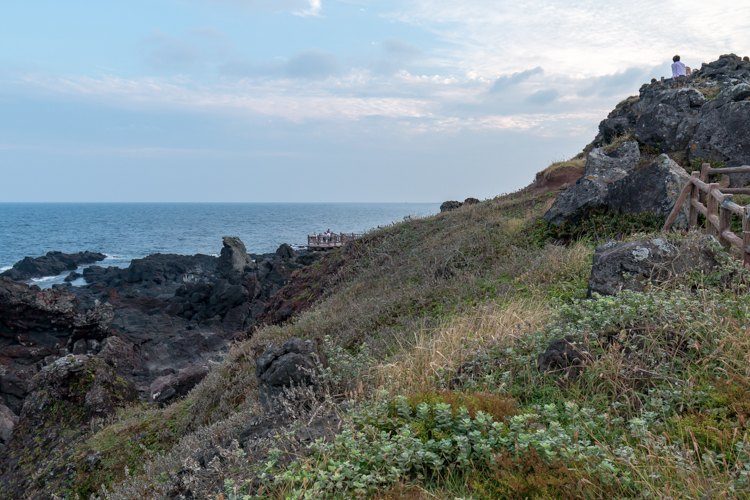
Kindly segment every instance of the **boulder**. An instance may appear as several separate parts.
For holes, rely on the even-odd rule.
[[[553,374],[563,379],[574,379],[578,377],[586,364],[590,359],[589,353],[582,347],[577,345],[570,336],[565,338],[553,340],[544,352],[539,355],[537,359],[537,367],[540,372]]]
[[[690,178],[685,170],[664,153],[646,165],[632,171],[626,176],[612,184],[609,188],[606,197],[605,204],[609,211],[620,213],[650,213],[666,219],[673,208],[681,191]],[[685,205],[682,213],[676,221],[675,227],[687,226],[687,206]]]
[[[176,373],[162,376],[155,379],[150,386],[150,399],[155,402],[161,403],[165,403],[178,397],[184,396],[208,374],[208,367],[201,365],[191,365],[180,370]]]
[[[480,201],[480,200],[476,198],[471,197],[464,199],[463,205],[475,205],[481,202]]]
[[[449,211],[454,210],[461,207],[463,204],[462,202],[453,200],[449,200],[451,201],[446,201],[441,204],[440,207],[440,212],[445,212]]]
[[[289,244],[285,243],[280,245],[276,251],[275,255],[283,259],[290,259],[294,258],[296,254],[293,248]]]
[[[610,152],[602,148],[595,148],[588,155],[583,177],[559,194],[553,205],[544,216],[549,223],[560,226],[565,223],[576,224],[595,210],[605,210],[616,213],[650,213],[666,218],[671,211],[689,177],[686,171],[666,155],[661,155],[652,161],[644,162],[641,156],[637,142],[629,140]],[[677,225],[685,225],[687,221],[686,210],[677,221]]]
[[[86,419],[96,416],[101,417],[111,414],[116,408],[136,399],[136,392],[134,386],[115,374],[111,367],[97,358],[86,354],[79,355],[70,354],[59,358],[43,368],[31,381],[31,393],[25,401],[20,419],[36,421],[45,421],[54,416],[48,413],[55,410],[55,402],[70,404],[83,411]]]
[[[660,283],[690,271],[709,272],[718,266],[716,253],[721,251],[718,242],[711,236],[693,234],[676,245],[662,238],[625,242],[609,242],[598,247],[595,252],[589,284],[589,294],[614,295],[624,289],[642,291],[648,283]]]
[[[320,364],[324,363],[324,358],[315,341],[292,338],[280,346],[270,345],[256,360],[256,375],[259,380],[262,393],[265,397],[273,396],[281,393],[283,389],[293,386],[305,386],[314,384],[316,372]]]
[[[608,193],[612,184],[624,178],[636,168],[640,160],[640,151],[638,145],[635,141],[627,141],[612,151],[608,151],[603,148],[595,148],[588,154],[585,167],[584,174],[576,183],[560,193],[552,206],[543,217],[551,224],[558,225],[565,223],[577,223],[591,211],[606,206]]]
[[[247,268],[252,268],[252,262],[244,244],[238,237],[225,236],[222,241],[223,245],[220,256],[218,260],[218,272],[225,277],[231,277],[235,275],[242,275]]]

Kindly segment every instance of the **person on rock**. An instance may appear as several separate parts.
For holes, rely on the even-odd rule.
[[[687,71],[685,64],[681,62],[679,54],[673,57],[673,62],[671,66],[672,72],[672,78],[677,79],[681,77],[686,77]]]

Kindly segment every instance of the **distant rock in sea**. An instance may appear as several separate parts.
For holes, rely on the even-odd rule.
[[[18,262],[10,269],[0,275],[17,281],[21,281],[49,276],[55,276],[67,271],[75,271],[80,265],[91,264],[104,260],[107,255],[100,253],[87,251],[74,253],[70,254],[57,251],[52,251],[41,257],[26,257],[22,260]]]

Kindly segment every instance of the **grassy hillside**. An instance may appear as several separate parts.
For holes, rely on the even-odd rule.
[[[555,193],[531,189],[432,217],[408,221],[375,232],[306,271],[304,279],[325,283],[320,300],[286,325],[258,329],[184,399],[165,408],[134,407],[97,427],[76,451],[75,473],[66,493],[84,496],[96,491],[117,498],[185,495],[242,498],[247,495],[329,497],[374,496],[386,498],[577,496],[713,496],[746,494],[750,487],[750,449],[747,424],[750,411],[750,299],[747,274],[729,259],[715,276],[687,275],[657,289],[585,299],[595,239],[654,229],[655,220],[602,215],[561,236],[538,222]],[[265,346],[294,336],[319,340],[328,359],[316,391],[299,390],[287,396],[283,410],[267,414],[258,403],[254,359]],[[565,337],[576,343],[589,359],[581,373],[541,374],[536,359],[552,340]],[[299,288],[299,301],[309,300]]]

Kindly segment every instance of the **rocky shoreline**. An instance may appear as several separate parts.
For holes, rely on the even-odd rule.
[[[19,419],[33,421],[34,407],[26,402],[37,400],[41,393],[48,395],[55,380],[62,380],[75,371],[92,364],[109,374],[100,380],[116,380],[126,400],[139,399],[161,404],[185,394],[208,373],[209,364],[219,360],[233,341],[244,338],[264,318],[275,317],[273,296],[291,279],[294,272],[315,262],[321,256],[319,252],[297,251],[285,243],[273,254],[250,255],[239,237],[224,237],[220,256],[157,254],[135,260],[126,268],[91,266],[83,270],[84,286],[57,285],[47,291],[22,282],[33,277],[58,273],[103,260],[105,255],[89,252],[70,254],[51,252],[39,258],[27,257],[0,276],[0,449],[8,442]],[[97,389],[99,399],[108,399],[108,389],[102,386]],[[106,414],[112,405],[103,404],[94,414]]]

